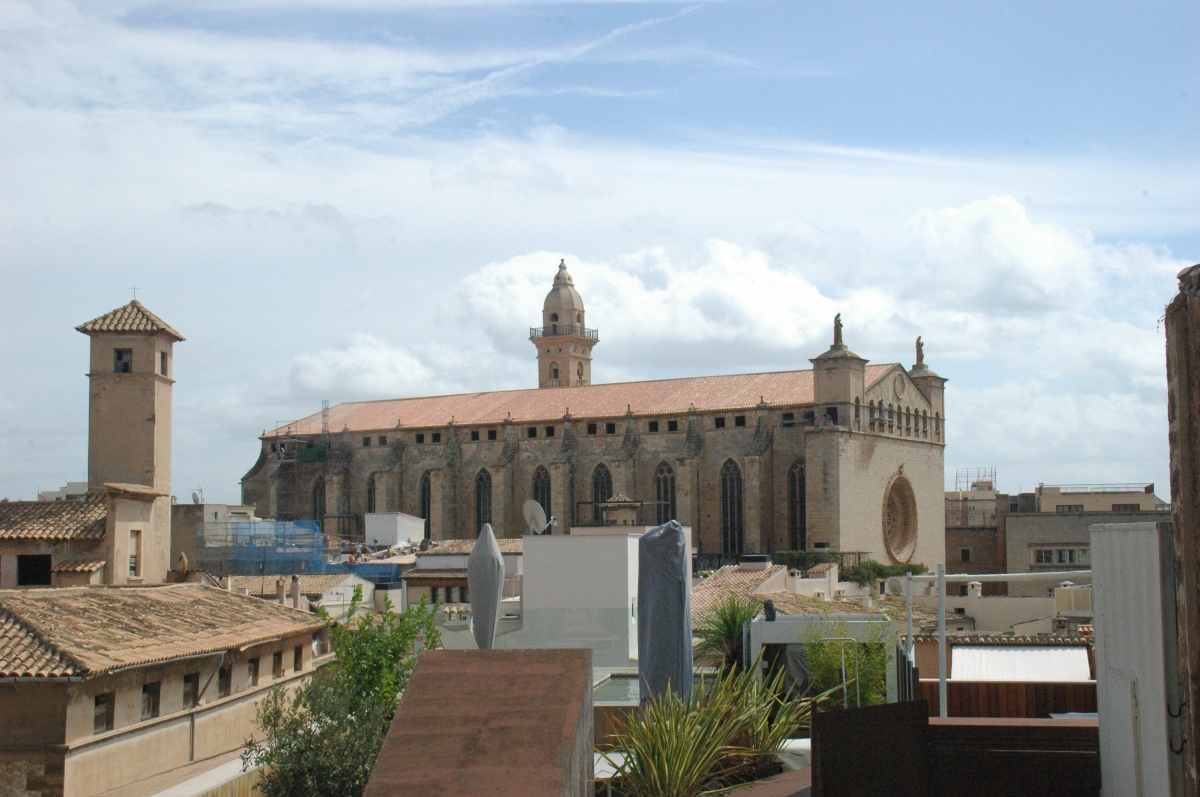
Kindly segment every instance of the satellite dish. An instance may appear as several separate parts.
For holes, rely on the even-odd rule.
[[[542,534],[547,527],[547,519],[544,511],[539,502],[533,499],[528,499],[523,504],[522,510],[524,518],[529,528],[530,534],[537,535]]]
[[[191,497],[194,504],[200,504],[201,502],[200,497],[197,492],[192,492]]]
[[[889,594],[896,596],[900,596],[904,594],[904,583],[898,578],[892,577],[887,582],[887,590]]]

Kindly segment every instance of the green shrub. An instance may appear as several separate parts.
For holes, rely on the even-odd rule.
[[[869,559],[859,565],[848,569],[842,576],[847,580],[852,581],[863,587],[869,586],[894,577],[904,577],[906,573],[910,572],[916,575],[928,572],[928,568],[924,564],[914,563],[888,565]]]
[[[886,702],[886,680],[888,644],[885,630],[881,628],[873,632],[867,641],[858,643],[831,641],[821,641],[822,637],[851,637],[849,627],[843,622],[825,624],[824,630],[811,632],[801,636],[800,641],[805,644],[810,672],[811,691],[817,693],[830,693],[838,704],[842,699],[842,670],[844,653],[846,680],[845,694],[850,708],[858,705],[860,699],[863,706],[878,705]],[[857,682],[855,666],[855,647],[858,653]]]

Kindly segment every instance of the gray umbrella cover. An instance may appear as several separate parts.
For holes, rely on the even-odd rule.
[[[504,561],[492,528],[490,524],[485,524],[468,559],[467,565],[473,634],[479,650],[489,650],[493,648],[496,628],[499,618],[505,578]]]
[[[663,695],[670,687],[685,700],[690,696],[693,674],[689,565],[686,535],[678,522],[673,520],[646,533],[639,542],[638,608],[637,612],[640,698],[643,707],[651,695]]]

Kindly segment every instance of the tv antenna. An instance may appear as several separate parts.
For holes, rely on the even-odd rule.
[[[529,533],[533,535],[539,535],[547,533],[550,528],[557,523],[553,516],[548,519],[540,503],[534,499],[527,499],[523,504],[522,510],[524,518],[529,528]]]

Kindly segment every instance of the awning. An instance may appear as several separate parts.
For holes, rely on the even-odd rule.
[[[955,646],[952,650],[950,679],[960,681],[1073,682],[1092,681],[1086,646]]]

